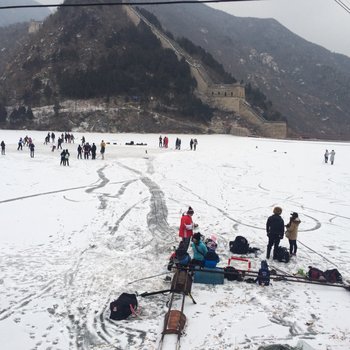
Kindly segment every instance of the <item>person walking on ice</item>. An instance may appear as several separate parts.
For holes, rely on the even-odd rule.
[[[69,166],[69,160],[70,154],[68,150],[69,149],[66,149],[65,154],[65,165]]]
[[[328,163],[329,153],[327,149],[326,150],[324,156],[325,163]]]
[[[18,145],[17,150],[23,150],[23,140],[21,136],[18,142]]]
[[[33,158],[34,158],[34,154],[35,146],[33,142],[32,141],[29,145],[30,153],[30,157]]]
[[[335,152],[333,149],[330,153],[330,160],[332,166],[334,164]]]
[[[5,155],[5,149],[6,145],[5,147],[5,142],[3,141],[1,141],[1,154],[4,155]]]
[[[105,144],[104,140],[102,140],[100,146],[100,151],[102,159],[104,160],[104,155],[106,146],[106,142]]]

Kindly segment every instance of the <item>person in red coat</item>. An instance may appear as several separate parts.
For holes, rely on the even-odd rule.
[[[189,207],[186,213],[181,218],[180,226],[179,231],[179,235],[182,239],[184,246],[184,247],[187,252],[189,245],[190,241],[193,234],[193,228],[197,226],[197,225],[193,223],[192,218],[194,212],[192,208],[193,207]]]

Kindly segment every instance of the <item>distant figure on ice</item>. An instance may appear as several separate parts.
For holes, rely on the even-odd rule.
[[[91,147],[88,142],[86,142],[83,147],[84,153],[84,159],[89,159],[90,153],[91,151]]]
[[[194,215],[194,210],[190,207],[189,207],[186,213],[182,215],[180,225],[179,231],[179,235],[184,243],[184,248],[187,252],[189,246],[190,240],[193,234],[193,230],[194,226],[192,219],[193,213]]]
[[[159,137],[159,148],[162,148],[163,146],[163,140],[161,134]]]
[[[180,150],[181,148],[181,139],[177,138],[176,137],[175,148],[176,150]]]
[[[91,147],[91,153],[92,159],[96,159],[96,152],[97,148],[94,142]]]
[[[51,137],[52,143],[55,143],[55,135],[53,131],[51,134]]]
[[[85,144],[85,138],[86,137],[82,136],[81,141],[82,146],[86,145]]]
[[[298,227],[301,221],[300,220],[298,216],[298,213],[294,212],[291,215],[289,223],[285,226],[287,229],[285,235],[289,240],[290,250],[290,256],[294,255],[295,257],[297,250],[297,245]]]
[[[330,160],[332,166],[334,164],[335,152],[333,149],[330,153]]]
[[[104,156],[105,152],[106,144],[104,141],[105,140],[102,140],[100,146],[100,151],[102,159],[104,160]]]
[[[193,148],[193,146],[194,142],[192,138],[191,137],[190,144],[190,150],[194,149]]]
[[[30,153],[30,157],[33,158],[34,156],[34,154],[35,146],[33,142],[32,141],[29,145]]]
[[[193,142],[193,150],[196,151],[197,146],[198,142],[196,138],[195,138]]]
[[[83,149],[79,143],[77,150],[78,154],[77,155],[77,159],[82,159],[82,151]]]
[[[164,148],[168,148],[168,144],[169,140],[167,136],[164,136],[163,141],[163,146]]]
[[[57,141],[57,150],[60,149],[64,149],[62,147],[63,139],[62,139],[59,137]]]
[[[281,239],[283,239],[284,233],[284,222],[280,215],[281,215],[283,209],[279,207],[275,207],[273,210],[273,215],[272,215],[267,219],[266,226],[266,230],[268,238],[268,241],[266,257],[269,260],[272,247],[273,245],[274,247],[273,256],[274,260],[276,256],[276,252],[279,245]]]
[[[326,150],[324,156],[325,163],[328,163],[329,153],[327,149]]]
[[[3,140],[1,143],[1,154],[4,155],[5,155],[5,143]]]
[[[60,155],[60,165],[61,165],[65,166],[66,164],[66,150],[63,150]]]
[[[18,142],[18,146],[17,150],[23,150],[23,140],[21,136]]]
[[[69,160],[70,154],[67,148],[65,151],[65,165],[69,166]]]

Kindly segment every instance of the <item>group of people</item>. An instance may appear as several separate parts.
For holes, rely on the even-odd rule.
[[[216,237],[213,235],[204,241],[202,240],[202,236],[200,232],[194,233],[193,231],[198,225],[193,223],[192,218],[194,211],[190,206],[186,213],[182,214],[179,231],[179,235],[182,239],[178,247],[170,258],[171,263],[175,263],[181,266],[198,266],[208,268],[215,268],[220,259],[216,252],[217,244]],[[193,257],[189,256],[188,249],[191,242]]]
[[[300,221],[298,213],[292,211],[289,221],[287,225],[284,224],[284,220],[281,216],[282,212],[282,208],[277,206],[273,210],[273,214],[267,220],[266,225],[266,229],[268,240],[267,250],[266,255],[266,259],[270,258],[272,247],[274,247],[273,254],[273,258],[276,259],[276,253],[280,243],[281,239],[283,239],[284,235],[288,238],[289,242],[289,252],[291,256],[296,255],[297,251],[297,244],[298,228],[301,221]]]
[[[190,265],[206,267],[215,267],[220,260],[216,252],[217,244],[216,236],[212,236],[204,241],[202,240],[202,236],[199,232],[195,233],[193,232],[197,225],[193,222],[192,218],[194,211],[190,206],[185,214],[182,215],[179,229],[179,236],[182,240],[172,256],[173,260],[175,259],[179,265]],[[281,240],[285,235],[289,241],[289,252],[291,256],[295,256],[297,252],[297,244],[298,228],[301,222],[298,213],[292,212],[289,219],[289,222],[285,225],[283,218],[281,217],[282,211],[282,207],[276,206],[273,210],[273,215],[269,216],[266,223],[266,231],[268,238],[268,242],[266,254],[266,259],[269,259],[273,247],[273,256],[274,260]],[[188,250],[191,243],[193,257],[189,257]]]
[[[159,148],[168,148],[169,140],[170,139],[166,136],[162,137],[160,134],[159,139]],[[196,138],[191,138],[190,143],[190,150],[194,150],[195,151],[197,149],[198,141]],[[181,139],[177,137],[175,143],[175,148],[176,150],[180,150],[181,148]]]
[[[34,158],[35,149],[35,145],[31,137],[28,137],[27,134],[24,138],[20,137],[18,143],[17,149],[18,151],[21,150],[21,151],[23,150],[23,146],[27,146],[29,149],[30,153],[30,157],[33,158]],[[5,148],[5,145],[4,146]]]
[[[198,142],[196,138],[192,139],[190,141],[190,150],[192,150],[196,151],[197,146]]]
[[[62,151],[60,155],[61,158],[60,165],[67,166],[69,166],[69,160],[70,154],[68,150],[69,149],[66,149]]]
[[[169,138],[166,136],[165,135],[163,139],[161,135],[159,137],[159,147],[162,148],[168,148]]]
[[[93,142],[91,146],[89,143],[90,142],[86,142],[84,136],[82,140],[82,145],[79,144],[77,148],[77,159],[82,159],[82,155],[84,154],[84,159],[89,159],[91,154],[91,160],[97,159],[96,158],[97,146]],[[104,159],[104,157],[106,146],[106,144],[103,139],[100,144],[100,150],[101,158]]]
[[[335,152],[333,149],[330,153],[327,148],[324,154],[324,159],[325,163],[328,163],[328,158],[330,161],[331,165],[333,165],[334,164]]]

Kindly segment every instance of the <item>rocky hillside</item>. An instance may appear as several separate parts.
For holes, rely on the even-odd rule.
[[[301,136],[334,139],[350,139],[350,117],[348,112],[350,108],[350,58],[343,55],[333,53],[317,45],[310,43],[291,32],[274,20],[268,19],[241,18],[230,15],[201,4],[187,4],[167,6],[150,6],[144,7],[156,16],[164,29],[171,32],[177,37],[186,37],[209,52],[238,80],[249,82],[264,92],[272,102],[276,109],[287,118],[289,126],[296,130]]]
[[[213,117],[213,110],[202,103],[195,95],[196,81],[192,78],[188,64],[183,60],[179,61],[173,51],[163,49],[159,41],[144,23],[136,25],[130,21],[122,7],[118,6],[111,11],[109,7],[81,7],[77,8],[65,7],[61,8],[47,19],[39,31],[25,39],[6,63],[1,78],[1,100],[8,106],[23,104],[33,109],[45,105],[54,105],[54,111],[57,118],[62,116],[61,104],[67,100],[77,100],[100,99],[106,104],[114,107],[116,98],[123,98],[125,103],[133,102],[138,104],[140,108],[151,113],[205,124]],[[10,122],[20,123],[21,119],[19,112],[9,116]],[[130,113],[139,114],[132,107]]]

